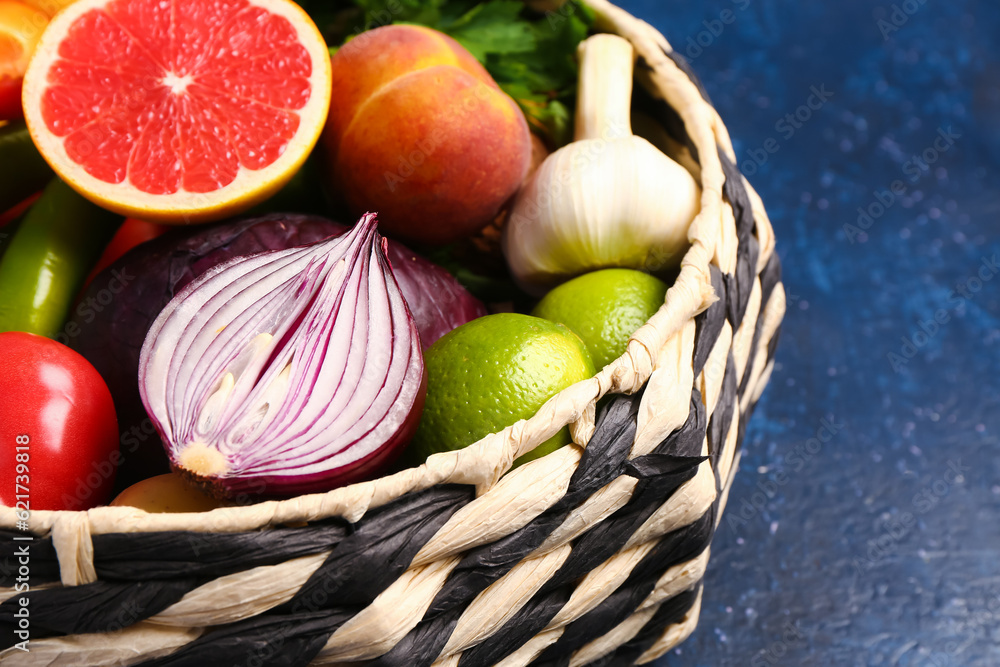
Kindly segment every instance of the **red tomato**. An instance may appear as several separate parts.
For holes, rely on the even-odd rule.
[[[0,499],[5,505],[36,510],[83,510],[99,505],[108,499],[121,457],[118,450],[118,427],[111,395],[104,381],[94,367],[79,354],[54,340],[24,332],[0,332]]]
[[[49,14],[39,8],[14,0],[0,0],[0,120],[9,120],[23,116],[21,105],[21,90],[22,78],[38,40],[49,20]]]

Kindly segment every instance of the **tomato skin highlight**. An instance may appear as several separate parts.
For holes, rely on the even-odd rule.
[[[98,372],[82,356],[56,341],[25,332],[0,332],[0,501],[9,506],[26,502],[30,510],[86,510],[104,503],[110,494],[119,462],[117,421],[110,392]]]

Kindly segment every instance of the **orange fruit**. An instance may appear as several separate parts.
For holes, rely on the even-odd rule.
[[[49,15],[30,5],[14,0],[0,0],[0,120],[8,120],[20,117],[21,111],[19,103],[22,79],[36,45],[48,22]]]
[[[221,502],[207,495],[188,483],[176,471],[148,478],[130,486],[109,503],[109,506],[124,506],[138,508],[150,513],[172,513],[205,512],[221,507]]]
[[[26,3],[43,11],[49,16],[53,16],[66,6],[73,3],[76,0],[21,0]]]
[[[84,196],[114,212],[151,221],[181,224],[217,219],[244,210],[275,193],[302,165],[318,139],[329,109],[331,82],[329,52],[315,25],[300,7],[289,0],[79,0],[57,13],[40,39],[24,79],[23,108],[32,139],[57,174]]]

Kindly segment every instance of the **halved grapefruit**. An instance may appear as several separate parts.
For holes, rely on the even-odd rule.
[[[22,102],[29,131],[43,156],[66,182],[97,204],[130,217],[179,224],[217,219],[243,210],[273,194],[298,170],[317,141],[329,110],[331,83],[329,52],[315,25],[300,7],[289,0],[78,0],[56,15],[42,36],[25,76]]]

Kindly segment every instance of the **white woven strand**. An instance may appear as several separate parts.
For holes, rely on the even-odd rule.
[[[571,552],[571,546],[567,545],[540,557],[522,560],[506,574],[486,588],[472,601],[461,615],[449,640],[442,650],[438,660],[444,659],[453,654],[458,654],[484,641],[505,625],[541,588],[561,567]]]
[[[687,421],[690,409],[690,388],[693,384],[693,370],[691,364],[697,326],[690,320],[663,345],[656,357],[656,367],[648,380],[637,420],[637,435],[629,458],[648,454],[671,433]],[[579,507],[573,509],[563,522],[549,536],[535,553],[543,553],[569,542],[619,509],[627,503],[637,483],[636,479],[629,477],[619,477],[587,498]]]
[[[416,554],[412,563],[419,565],[453,555],[482,544],[489,543],[524,527],[563,497],[581,456],[581,450],[571,445],[560,449],[550,455],[523,465],[505,477],[491,490],[458,510]]]
[[[0,652],[0,663],[5,667],[83,667],[87,666],[124,667],[172,653],[198,638],[202,632],[202,628],[173,628],[141,622],[119,631],[103,633],[83,634],[31,640],[29,653],[12,647]]]
[[[753,357],[753,364],[747,390],[742,398],[740,406],[741,411],[745,412],[751,403],[759,398],[768,378],[763,377],[765,368],[770,366],[774,361],[768,359],[768,346],[776,333],[785,313],[785,294],[783,288],[779,283],[772,292],[761,316],[761,332],[757,348]]]
[[[573,540],[614,513],[628,502],[638,482],[636,478],[620,476],[591,495],[579,506],[570,512],[566,519],[555,529],[536,551],[542,553],[559,547]]]
[[[689,417],[691,401],[691,388],[695,385],[692,364],[696,334],[696,323],[690,319],[660,350],[656,357],[656,366],[648,381],[638,410],[635,442],[630,452],[630,459],[650,453],[672,433],[683,426]]]
[[[655,606],[635,612],[610,631],[585,645],[571,654],[568,667],[582,667],[610,653],[633,638],[649,621],[659,608]]]
[[[716,526],[720,525],[722,520],[734,476],[737,470],[741,452],[736,451],[739,427],[741,417],[738,410],[734,410],[731,422],[725,440],[724,450],[719,459],[719,478],[722,483],[722,489],[719,508],[716,518]]]
[[[461,557],[452,557],[409,570],[397,579],[368,606],[335,631],[311,664],[325,665],[374,659],[388,652],[406,636],[421,620],[450,574],[460,561]]]
[[[739,385],[742,380],[750,359],[752,345],[757,323],[759,311],[761,304],[761,288],[759,278],[755,276],[744,318],[733,337],[733,354],[735,366],[737,384]]]
[[[699,590],[694,603],[692,607],[680,623],[669,626],[658,640],[637,659],[636,665],[647,664],[661,657],[672,648],[686,640],[694,631],[698,623],[702,601],[702,590]]]
[[[626,542],[625,548],[658,539],[701,518],[709,509],[716,498],[715,476],[708,460],[699,465],[698,470],[693,478],[679,487],[670,498],[647,519]]]
[[[759,248],[758,263],[755,273],[760,274],[768,264],[775,250],[776,241],[772,226],[760,196],[744,176],[742,182],[750,200],[752,212],[755,222],[755,230]]]
[[[728,321],[725,321],[715,344],[698,379],[698,384],[706,410],[706,415],[714,415],[722,392],[733,337],[732,328]]]
[[[556,629],[543,631],[533,637],[516,651],[498,663],[493,667],[526,667],[546,649],[558,641],[565,629],[561,627]]]
[[[659,604],[691,588],[701,581],[705,575],[710,557],[710,549],[706,548],[701,554],[689,561],[669,568],[658,580],[653,590],[640,605],[639,609]]]
[[[177,602],[146,620],[153,624],[181,627],[203,627],[236,622],[262,613],[292,599],[309,577],[321,566],[328,556],[329,552],[292,559],[276,565],[261,566],[244,571],[222,576],[187,593]]]
[[[739,244],[736,232],[736,224],[734,212],[730,203],[724,202],[722,206],[723,215],[720,221],[719,237],[713,262],[724,274],[733,275],[737,267],[738,251]]]
[[[73,586],[91,583],[97,580],[96,572],[93,561],[93,546],[87,512],[74,512],[67,515],[66,520],[54,526],[52,533],[52,544],[55,549],[60,568],[61,583],[65,586]]]
[[[580,580],[567,602],[546,627],[546,631],[566,626],[594,609],[625,582],[639,562],[656,546],[656,542],[651,542],[621,551],[596,567]]]

